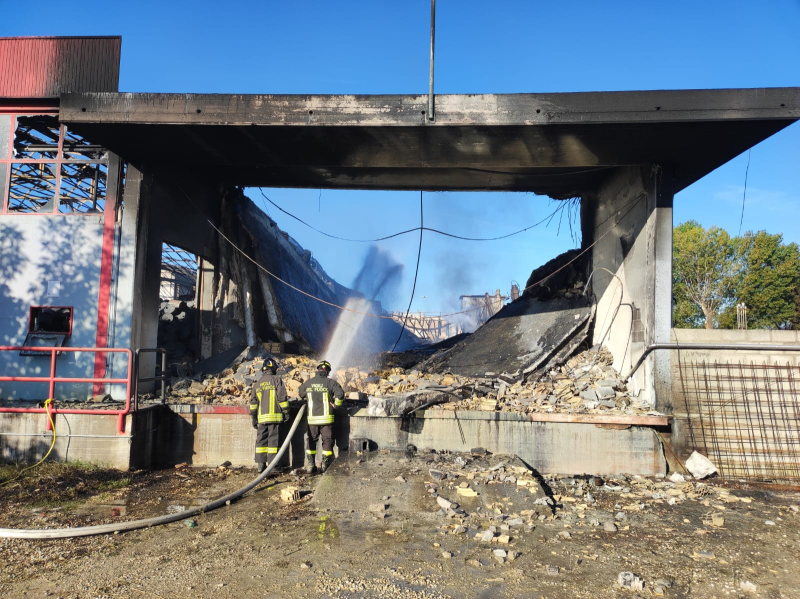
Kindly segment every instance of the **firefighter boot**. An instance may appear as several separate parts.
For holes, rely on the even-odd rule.
[[[317,474],[317,468],[315,462],[315,455],[306,455],[306,462],[305,469],[308,474]]]
[[[327,471],[331,464],[334,458],[333,454],[329,454],[331,455],[325,455],[323,458],[321,466],[321,470],[323,473]]]
[[[260,474],[266,469],[267,465],[268,464],[262,463],[258,463],[257,466],[257,473]]]

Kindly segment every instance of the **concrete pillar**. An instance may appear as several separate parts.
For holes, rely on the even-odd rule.
[[[130,218],[135,219],[136,245],[133,278],[132,299],[133,311],[131,321],[130,346],[133,351],[139,348],[153,348],[157,346],[158,319],[161,261],[161,237],[154,214],[154,198],[155,186],[152,176],[144,173],[129,165],[126,179],[125,208],[127,212],[129,197],[138,212]],[[155,376],[156,354],[148,353],[142,355],[139,365],[139,374],[142,378]],[[153,389],[154,383],[145,383],[140,387],[140,391],[146,392]],[[129,222],[128,229],[134,224]]]
[[[650,302],[652,306],[646,329],[648,343],[669,343],[671,339],[672,313],[673,197],[673,173],[671,165],[654,165],[648,184],[648,204],[652,206],[649,217],[648,232],[650,251],[654,267],[650,270],[652,295]],[[655,390],[655,407],[658,411],[672,412],[671,387],[671,351],[661,351],[652,353],[649,366]]]
[[[585,205],[582,219],[585,240],[592,244],[592,286],[598,303],[593,343],[604,343],[614,355],[614,367],[622,373],[627,372],[648,344],[660,341],[669,341],[672,309],[672,205],[673,197],[672,170],[670,166],[656,165],[652,167],[630,167],[618,169],[594,195],[583,198]],[[666,409],[670,404],[670,359],[668,351],[651,356],[630,383],[630,391],[639,391],[641,399],[659,409]]]
[[[197,301],[197,306],[199,313],[199,338],[200,358],[205,359],[211,357],[213,344],[214,291],[213,287],[215,268],[209,261],[201,258],[198,270]]]

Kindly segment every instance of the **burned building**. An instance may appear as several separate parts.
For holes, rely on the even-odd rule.
[[[514,94],[438,95],[435,121],[427,118],[428,96],[162,94],[117,92],[120,38],[35,38],[0,40],[0,275],[0,337],[5,347],[31,344],[36,310],[69,308],[69,327],[53,340],[67,349],[58,359],[58,375],[90,376],[93,385],[123,387],[135,350],[156,348],[163,244],[168,243],[197,256],[198,357],[269,339],[303,350],[319,349],[350,292],[325,276],[241,191],[247,186],[404,190],[490,190],[536,192],[561,201],[580,197],[582,247],[575,251],[586,266],[578,274],[592,286],[586,297],[599,314],[614,314],[590,329],[591,341],[608,346],[618,372],[632,371],[631,384],[652,407],[670,414],[673,404],[672,354],[654,347],[672,341],[672,209],[674,195],[721,165],[800,118],[800,90],[794,88]],[[47,396],[47,360],[6,349],[0,352],[0,387],[5,397],[39,399]],[[137,364],[139,377],[155,375],[156,354],[143,352]],[[574,261],[562,260],[551,273],[542,273],[550,282]],[[114,348],[117,352],[69,352],[69,348]],[[515,305],[530,297],[531,280]],[[661,441],[641,441],[654,452]],[[74,383],[60,382],[59,395]]]

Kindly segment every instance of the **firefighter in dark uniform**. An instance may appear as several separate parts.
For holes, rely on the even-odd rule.
[[[272,359],[266,359],[262,367],[263,375],[255,384],[252,390],[252,397],[250,405],[250,411],[253,427],[257,429],[255,452],[255,459],[259,473],[263,472],[267,466],[271,463],[278,451],[279,445],[279,430],[281,425],[289,416],[289,405],[286,389],[281,378],[276,375],[277,365]]]
[[[321,435],[322,441],[323,457],[321,467],[323,473],[333,460],[333,447],[334,439],[333,434],[334,410],[342,406],[344,395],[342,387],[334,380],[327,378],[331,371],[331,366],[329,362],[323,361],[317,365],[316,375],[302,384],[298,391],[300,398],[307,400],[307,419],[308,427],[306,457],[306,467],[308,474],[316,473],[316,453],[317,441]]]

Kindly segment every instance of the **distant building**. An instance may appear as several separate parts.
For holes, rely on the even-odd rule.
[[[481,326],[499,311],[508,299],[508,296],[503,296],[498,288],[493,297],[486,293],[483,295],[464,295],[460,296],[461,304],[461,311],[467,311],[474,312],[473,316],[477,322],[477,326]]]

